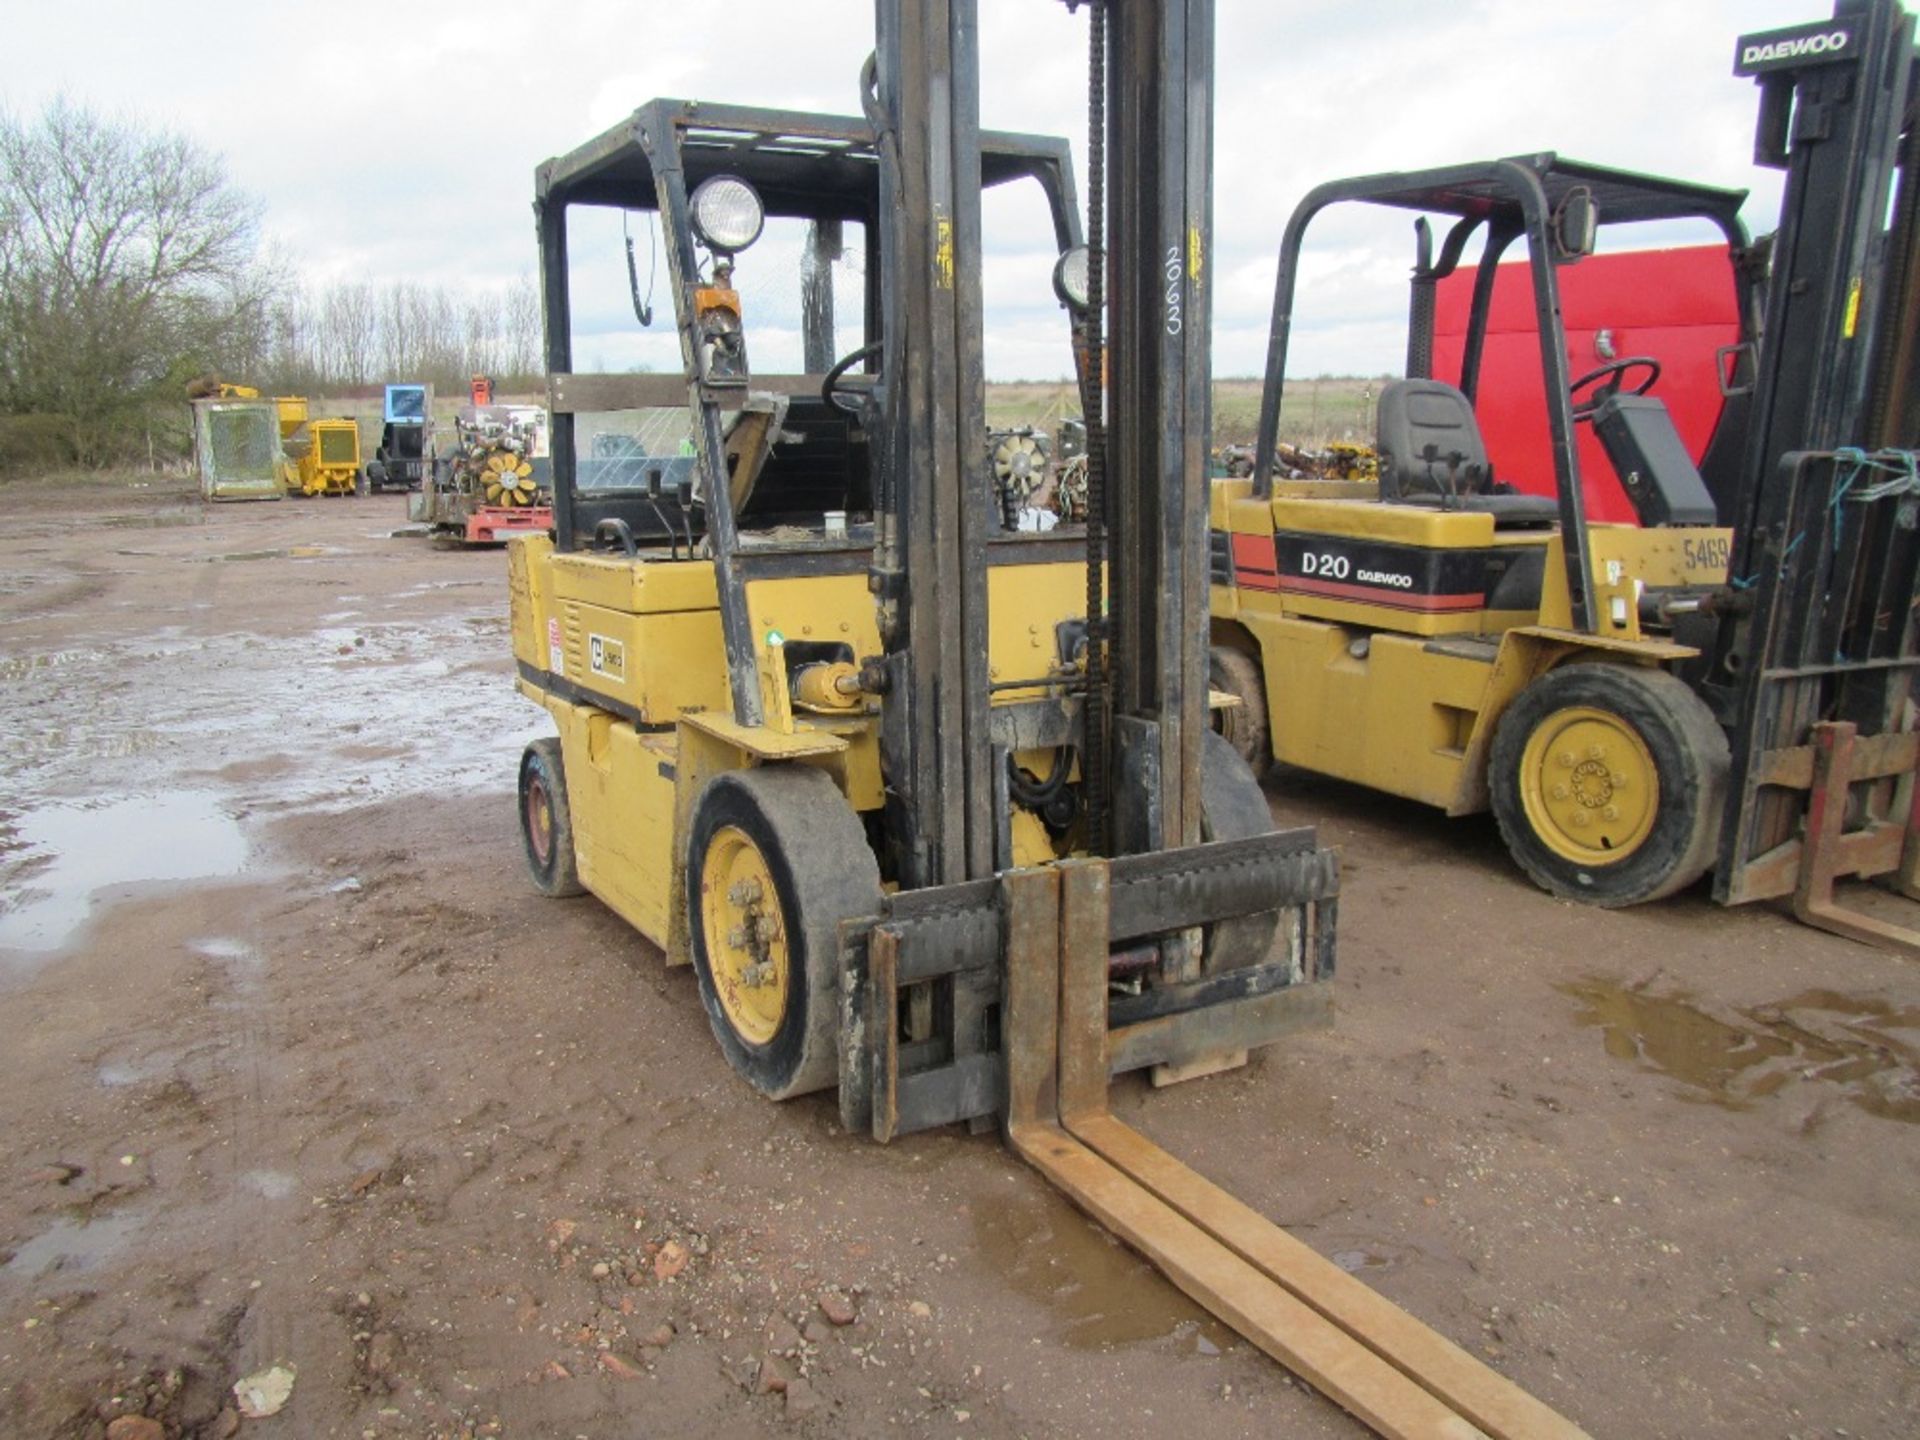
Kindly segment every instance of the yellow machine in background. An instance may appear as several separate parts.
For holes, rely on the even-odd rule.
[[[311,419],[309,402],[305,397],[283,396],[276,399],[284,460],[282,469],[283,481],[288,493],[309,496],[352,495],[358,492],[361,465],[358,421],[350,418]]]
[[[277,438],[269,461],[257,439],[251,443],[254,469],[270,465],[280,486],[275,494],[314,496],[357,494],[362,473],[358,422],[351,418],[312,418],[309,399],[299,396],[263,397],[259,388],[221,380],[210,373],[189,383],[186,394],[198,414],[212,405],[224,413],[271,412],[271,419],[249,422],[264,435],[261,424],[277,424]],[[197,421],[196,446],[209,457],[213,452],[200,434],[207,424]],[[203,476],[210,462],[202,460]],[[230,427],[236,422],[229,420],[220,424]]]

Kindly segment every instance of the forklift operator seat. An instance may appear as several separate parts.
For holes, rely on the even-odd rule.
[[[1520,494],[1493,483],[1491,467],[1472,407],[1460,389],[1432,379],[1402,379],[1386,384],[1376,407],[1381,500],[1391,503],[1429,505],[1493,514],[1497,527],[1540,525],[1557,521],[1559,508],[1553,498]]]

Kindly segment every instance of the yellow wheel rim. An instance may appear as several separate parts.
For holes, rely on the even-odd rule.
[[[743,1041],[755,1045],[767,1045],[778,1031],[787,1007],[790,961],[781,906],[766,859],[752,838],[735,826],[723,826],[711,837],[700,870],[700,914],[712,983],[730,1025]]]
[[[1652,754],[1638,733],[1620,716],[1592,707],[1570,707],[1550,713],[1529,735],[1521,761],[1522,801],[1531,829],[1557,856],[1580,864],[1606,864],[1620,861],[1637,850],[1651,832],[1658,810],[1658,773]]]

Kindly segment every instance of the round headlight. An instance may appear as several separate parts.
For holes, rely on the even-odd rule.
[[[1089,295],[1089,270],[1090,254],[1087,246],[1079,245],[1062,252],[1053,270],[1053,284],[1055,292],[1061,302],[1077,312],[1087,310]]]
[[[760,235],[764,219],[764,210],[760,197],[750,184],[735,176],[715,175],[702,182],[694,191],[690,200],[692,226],[699,239],[714,252],[731,255],[748,248]]]

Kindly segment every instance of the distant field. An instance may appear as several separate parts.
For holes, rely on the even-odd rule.
[[[1372,436],[1374,403],[1381,381],[1362,377],[1294,381],[1287,394],[1281,419],[1281,438],[1295,444],[1318,446],[1333,440]],[[1027,382],[989,384],[987,397],[988,421],[995,428],[1029,425],[1048,430],[1064,415],[1079,414],[1078,398],[1072,385]],[[1256,379],[1222,379],[1213,385],[1213,444],[1251,444],[1255,439],[1261,403],[1262,382]]]
[[[1281,439],[1311,448],[1335,440],[1372,436],[1374,402],[1381,380],[1361,378],[1299,380],[1290,385],[1282,415]],[[1068,383],[1014,382],[989,384],[987,396],[988,424],[994,428],[1030,426],[1050,432],[1064,416],[1077,416],[1080,409],[1075,387]],[[1262,385],[1258,379],[1225,379],[1214,382],[1213,444],[1252,444],[1258,424]],[[312,411],[319,416],[352,416],[360,421],[367,450],[377,441],[382,412],[379,400],[315,400]],[[466,402],[464,396],[436,395],[434,410],[437,421],[450,424],[454,411]],[[498,403],[541,404],[544,395],[497,395]]]

